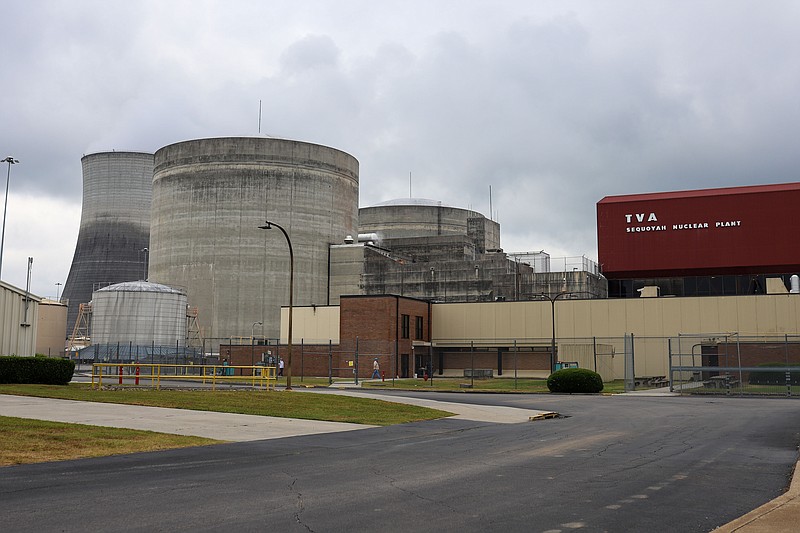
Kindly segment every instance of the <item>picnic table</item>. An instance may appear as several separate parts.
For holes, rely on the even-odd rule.
[[[654,376],[643,376],[634,378],[635,386],[648,386],[653,387],[668,386],[669,382],[664,375],[656,375]]]
[[[723,375],[711,376],[704,383],[704,388],[721,389],[728,389],[733,386],[739,383],[739,380],[733,376],[729,374],[725,374]]]

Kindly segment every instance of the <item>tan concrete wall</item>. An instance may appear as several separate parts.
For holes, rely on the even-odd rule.
[[[577,338],[589,343],[593,337],[616,348],[616,355],[603,359],[604,364],[612,364],[617,378],[621,377],[624,363],[622,339],[626,333],[636,337],[635,354],[635,374],[640,375],[666,375],[668,371],[668,338],[691,334],[736,333],[742,336],[800,334],[800,296],[791,294],[777,295],[681,298],[652,298],[597,300],[558,300],[555,304],[557,341],[574,344]],[[454,304],[435,304],[432,309],[433,342],[439,344],[457,344],[471,341],[496,343],[515,338],[519,345],[547,343],[552,335],[552,308],[549,301]]]
[[[343,245],[330,246],[330,278],[329,295],[330,305],[339,305],[340,295],[355,295],[362,294],[361,287],[361,277],[363,273],[365,262],[364,258],[365,248],[362,244]]]
[[[569,338],[614,337],[632,333],[637,336],[675,336],[679,334],[737,332],[741,335],[754,335],[796,333],[800,332],[800,296],[788,294],[747,296],[682,298],[655,298],[592,300],[559,300],[555,302],[556,336]],[[433,305],[433,336],[435,340],[458,339],[489,340],[506,338],[513,339],[539,339],[552,337],[551,304],[547,301],[529,301]]]
[[[339,343],[340,310],[339,306],[329,306],[325,307],[293,307],[293,344],[298,344],[302,341],[306,344],[328,344],[330,340],[335,344]],[[288,337],[288,307],[282,307],[281,314],[280,342],[286,344]]]
[[[66,342],[65,333],[67,318],[67,306],[64,304],[47,300],[43,300],[39,306],[38,325],[36,339],[36,353],[53,356],[58,356],[64,352]]]
[[[591,343],[575,344],[565,344],[559,344],[559,359],[562,361],[572,361],[577,362],[580,368],[584,368],[595,369],[601,376],[604,382],[614,381],[616,375],[616,371],[614,367],[614,362],[618,359],[613,345],[608,345]],[[601,354],[609,354],[611,358],[601,356],[595,357],[595,350]]]

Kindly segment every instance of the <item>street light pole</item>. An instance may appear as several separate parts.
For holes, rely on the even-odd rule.
[[[257,227],[260,229],[269,230],[274,226],[278,228],[283,234],[286,240],[288,246],[290,259],[289,301],[288,327],[287,344],[286,386],[286,390],[292,390],[291,384],[292,370],[292,330],[293,308],[293,288],[294,264],[293,251],[291,241],[285,229],[281,226],[273,222],[266,221],[265,225]]]
[[[554,372],[555,366],[555,342],[556,336],[555,313],[555,303],[557,299],[568,294],[573,294],[569,292],[561,292],[552,297],[542,292],[540,296],[551,302],[551,314],[552,334],[551,339],[550,362],[550,373]]]
[[[19,163],[19,160],[14,159],[12,156],[8,156],[0,162],[5,162],[8,164],[6,188],[5,193],[4,210],[2,226],[2,234],[0,237],[0,280],[2,273],[2,263],[4,244],[4,237],[6,221],[7,207],[10,178],[10,171],[11,165]]]
[[[263,325],[263,322],[259,321],[252,323],[251,332],[251,366],[254,366],[254,345],[255,347],[254,330],[255,326],[258,325],[260,326]]]
[[[551,374],[555,369],[555,347],[556,333],[555,310],[555,302],[561,297],[569,295],[584,295],[595,296],[592,294],[585,291],[572,292],[568,291],[564,291],[559,293],[552,297],[545,293],[541,293],[539,296],[551,302],[551,313],[552,333],[551,340],[550,363],[550,368]]]

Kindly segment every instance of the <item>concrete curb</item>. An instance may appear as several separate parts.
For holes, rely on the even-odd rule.
[[[782,495],[743,516],[713,530],[716,533],[730,533],[734,532],[743,533],[793,533],[800,529],[800,486],[800,461],[795,467],[792,480],[787,491]]]
[[[505,424],[529,422],[535,420],[544,415],[550,415],[550,411],[535,410],[501,406],[490,406],[443,401],[431,398],[408,397],[397,395],[385,395],[380,393],[359,391],[355,389],[331,388],[327,389],[309,389],[307,393],[328,394],[336,394],[353,396],[432,408],[450,412],[455,415],[450,418],[480,422]],[[558,416],[554,413],[552,417]]]

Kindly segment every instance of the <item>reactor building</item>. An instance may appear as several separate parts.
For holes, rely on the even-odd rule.
[[[294,259],[294,306],[323,305],[328,303],[329,245],[357,232],[359,164],[354,157],[337,149],[300,141],[259,137],[227,137],[191,140],[165,146],[156,152],[153,178],[149,265],[151,281],[185,290],[190,304],[198,309],[198,323],[205,339],[218,339],[236,336],[249,337],[255,333],[271,338],[279,337],[281,307],[289,304],[290,240]],[[288,239],[273,225],[271,230],[259,229],[268,221],[285,228]]]
[[[359,209],[359,235],[331,248],[331,277],[330,304],[337,304],[341,295],[374,295],[391,294],[439,302],[474,302],[527,300],[553,296],[566,291],[577,298],[606,297],[606,284],[595,263],[583,257],[568,270],[552,271],[548,254],[542,251],[529,253],[505,253],[500,246],[500,224],[476,211],[449,206],[440,201],[417,198],[402,198]]]

